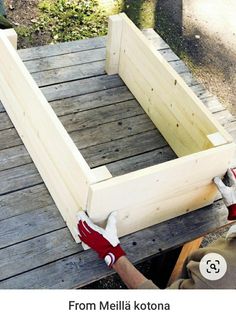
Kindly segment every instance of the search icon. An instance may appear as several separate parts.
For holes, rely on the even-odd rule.
[[[207,279],[212,281],[221,279],[225,274],[227,270],[227,264],[225,258],[221,255],[217,253],[208,253],[202,258],[199,264],[199,269],[202,276]]]
[[[216,265],[212,263],[211,265],[210,263],[210,268],[216,271],[217,269],[216,270]]]

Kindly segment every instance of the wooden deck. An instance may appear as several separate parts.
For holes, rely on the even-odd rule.
[[[91,168],[106,165],[114,176],[176,158],[172,150],[117,75],[107,76],[104,71],[105,39],[101,37],[92,39],[42,47],[20,50],[19,54]],[[7,115],[2,105],[0,105],[0,277],[0,289],[9,288],[71,288],[80,287],[112,273],[92,251],[83,251],[82,247],[74,242],[32,161]],[[217,201],[213,205],[140,231],[122,238],[121,242],[131,261],[136,263],[167,250],[172,249],[226,224],[226,211],[221,201]],[[145,35],[154,42],[155,46],[187,83],[216,117],[235,138],[236,134],[236,119],[208,92],[194,79],[185,65],[171,50],[166,43],[150,30],[146,30]]]

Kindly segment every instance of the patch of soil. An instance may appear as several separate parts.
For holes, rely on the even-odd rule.
[[[40,0],[4,0],[5,7],[8,20],[15,26],[16,32],[18,27],[19,31],[23,27],[32,26],[35,22],[39,14],[38,4]],[[41,33],[30,36],[19,35],[22,32],[18,32],[18,44],[18,48],[26,48],[34,46],[40,46],[50,44],[50,38],[49,34],[45,33]]]
[[[25,26],[31,25],[33,21],[38,14],[38,12],[39,12],[37,7],[39,0],[5,0],[4,3],[5,3],[5,7],[8,19],[14,24],[12,25],[20,26],[24,25]]]

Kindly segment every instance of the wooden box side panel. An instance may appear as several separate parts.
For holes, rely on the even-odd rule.
[[[235,144],[231,143],[188,156],[124,175],[110,179],[104,182],[91,185],[88,207],[88,211],[89,215],[95,223],[103,224],[111,211],[118,210],[118,231],[120,236],[136,231],[182,214],[195,209],[200,208],[213,202],[217,192],[215,185],[212,180],[214,176],[220,176],[224,174],[232,161],[235,150]]]
[[[212,134],[221,138],[221,145],[232,141],[231,136],[226,132],[182,79],[172,68],[168,63],[146,38],[138,28],[129,20],[125,14],[119,14],[119,23],[117,18],[109,21],[113,27],[109,31],[107,51],[112,53],[108,53],[110,68],[118,70],[117,71],[126,84],[175,152],[179,157],[191,154],[215,146],[211,139],[208,136]],[[118,32],[120,34],[119,39],[120,44],[115,46],[112,39]],[[108,45],[112,46],[111,50]]]
[[[75,213],[81,208],[85,209],[87,205],[87,201],[89,184],[95,182],[95,177],[84,159],[76,147],[52,109],[25,67],[17,53],[7,38],[4,32],[0,30],[0,98],[6,110],[31,156],[56,204],[76,240],[79,240],[75,231],[76,223]]]

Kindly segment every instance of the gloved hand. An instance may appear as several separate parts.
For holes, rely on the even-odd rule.
[[[110,267],[122,256],[126,255],[119,243],[120,242],[117,236],[116,221],[116,212],[111,213],[108,219],[106,229],[101,228],[93,223],[88,217],[85,212],[81,211],[78,214],[78,225],[79,237],[81,241],[97,252],[100,258],[105,260],[106,264]]]
[[[233,170],[229,169],[227,170],[227,174],[226,176],[229,182],[229,186],[226,186],[223,182],[219,177],[215,177],[214,180],[214,181],[222,195],[224,203],[228,208],[229,211],[228,220],[235,220],[236,218],[236,176]]]

